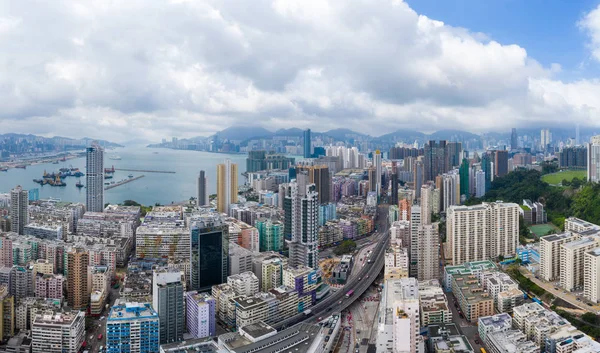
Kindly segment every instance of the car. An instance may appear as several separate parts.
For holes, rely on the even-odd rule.
[[[581,301],[581,298],[576,298],[577,301]]]
[[[320,321],[324,318],[322,317],[320,317],[316,320],[319,321]]]
[[[592,306],[594,306],[590,303],[587,303],[587,305],[591,307]]]
[[[367,275],[366,277],[368,280],[369,276],[369,275]]]
[[[480,344],[480,341],[476,339],[474,342],[477,344]]]
[[[327,310],[327,311],[331,311],[332,309],[330,306]]]
[[[558,291],[559,289],[557,287],[553,287],[555,288],[553,289]]]
[[[337,303],[340,304],[342,303],[342,300],[341,300]]]
[[[103,336],[102,334],[99,334],[97,338],[99,340],[101,340]]]
[[[359,277],[358,280],[359,281],[363,278],[361,277]]]
[[[105,317],[103,316],[101,317],[100,318],[101,321],[104,320]]]

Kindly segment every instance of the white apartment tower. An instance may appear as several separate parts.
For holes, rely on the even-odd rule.
[[[440,248],[439,231],[438,229],[439,223],[435,222],[435,223],[424,225],[420,225],[418,228],[418,267],[417,277],[420,281],[424,281],[434,279],[438,279],[440,274],[439,269],[439,254]]]
[[[413,206],[410,211],[411,211],[410,221],[411,233],[410,240],[411,238],[409,254],[410,252],[410,264],[409,269],[410,277],[417,277],[418,273],[418,259],[419,253],[418,249],[419,235],[419,228],[421,225],[421,206]]]
[[[514,256],[518,245],[519,227],[519,206],[514,203],[502,203],[485,203],[473,206],[450,206],[447,212],[447,224],[446,235],[452,258],[452,265],[458,265],[462,263],[496,258],[501,255],[505,257]]]
[[[597,238],[590,237],[586,237],[578,240],[560,245],[560,284],[562,288],[569,291],[582,288],[584,284],[584,254],[588,251],[598,247]]]
[[[600,135],[592,137],[590,141],[587,145],[587,180],[593,182],[600,182]]]
[[[86,211],[91,212],[103,212],[104,208],[104,165],[103,161],[104,157],[104,149],[94,142],[91,147],[86,148]]]
[[[584,295],[586,298],[594,303],[598,303],[600,300],[600,248],[596,248],[589,251],[584,254]]]
[[[301,197],[299,193],[298,185],[294,180],[290,183],[292,207],[292,238],[289,244],[290,251],[289,264],[293,267],[304,266],[314,268],[318,268],[318,214],[319,206],[318,195],[315,184],[309,184],[306,188],[306,193]]]
[[[28,224],[28,191],[24,189],[19,185],[12,189],[10,194],[11,198],[11,206],[10,210],[11,222],[11,231],[20,234],[18,235],[23,235],[25,226]]]
[[[542,279],[546,281],[554,281],[560,279],[560,249],[561,245],[579,239],[579,237],[576,233],[566,232],[561,234],[554,234],[546,236],[540,238],[539,251],[540,249],[540,267],[539,274]]]

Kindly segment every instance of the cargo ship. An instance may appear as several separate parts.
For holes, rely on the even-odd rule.
[[[77,188],[82,188],[84,185],[80,182],[82,181],[79,181],[75,184]]]

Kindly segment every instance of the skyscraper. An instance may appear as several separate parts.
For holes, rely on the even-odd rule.
[[[218,216],[211,217],[203,217],[199,220],[191,220],[191,249],[190,253],[191,265],[191,280],[189,281],[191,290],[205,291],[210,289],[214,285],[225,283],[228,275],[229,236],[228,225]]]
[[[482,170],[478,170],[475,174],[475,195],[478,199],[484,196],[486,192],[486,183],[485,172]]]
[[[492,169],[492,158],[493,160],[492,152],[488,151],[483,153],[481,163],[481,167],[485,174],[485,190],[486,192],[490,190],[491,188],[491,184],[492,178],[494,173]]]
[[[311,158],[311,131],[312,130],[308,129],[303,132],[303,136],[304,140],[303,147],[304,151],[303,156],[305,158]]]
[[[549,129],[543,129],[541,130],[540,139],[540,144],[541,150],[545,152],[550,144],[551,144],[552,139],[552,135]]]
[[[18,186],[11,190],[11,206],[10,210],[11,224],[11,231],[23,235],[24,233],[24,228],[28,222],[28,191],[23,189],[19,184]]]
[[[289,263],[291,267],[306,266],[316,269],[318,265],[318,213],[319,209],[318,196],[315,185],[311,184],[306,187],[306,193],[302,197],[295,180],[289,184],[290,190],[292,230],[292,238],[289,244],[290,254],[289,259]]]
[[[104,162],[103,164],[104,153],[103,148],[94,142],[91,147],[86,148],[86,210],[89,212],[103,212],[104,206]]]
[[[204,170],[200,170],[197,181],[197,205],[199,206],[203,206],[208,204],[207,193],[207,181]]]
[[[398,205],[398,180],[397,167],[397,163],[394,161],[392,164],[391,186],[391,202],[389,202],[393,205]]]
[[[469,173],[470,169],[470,165],[468,159],[464,158],[463,159],[459,170],[460,178],[460,194],[462,198],[464,195],[464,199],[468,199],[470,195],[469,178],[470,180]]]
[[[67,302],[69,306],[76,310],[85,310],[89,304],[90,294],[88,286],[87,273],[89,262],[89,253],[82,248],[74,248],[67,253]]]
[[[496,177],[500,177],[504,176],[509,173],[508,172],[508,151],[504,150],[498,150],[494,151],[494,170],[495,168],[494,176]]]
[[[300,181],[302,173],[299,171],[304,171],[307,173],[308,179],[305,185],[311,184],[315,184],[315,190],[318,194],[318,200],[320,204],[326,204],[330,202],[331,179],[328,166],[323,165],[319,165],[315,166],[297,166],[296,169],[297,177],[298,175],[297,182],[299,183],[299,187],[302,187],[301,181]],[[299,189],[300,191],[304,191],[304,189]]]
[[[516,151],[514,150],[518,149],[518,137],[516,128],[512,128],[511,135],[511,151]]]
[[[592,137],[590,141],[587,145],[587,180],[591,182],[600,182],[600,135]]]
[[[435,141],[430,140],[429,142],[425,144],[424,151],[424,182],[429,181],[434,181],[436,177],[448,171],[450,163],[448,154],[447,143],[445,140]]]
[[[447,148],[448,160],[448,169],[450,169],[459,166],[461,162],[462,152],[462,143],[460,142],[448,142],[446,148]]]
[[[153,299],[153,308],[157,311],[159,318],[159,325],[160,343],[163,344],[181,341],[185,330],[184,293],[181,272],[165,270],[155,270],[153,273],[153,289],[152,293]]]
[[[373,164],[376,170],[375,169],[376,177],[376,188],[375,190],[378,198],[381,194],[382,174],[382,155],[380,150],[376,150],[373,155]]]
[[[230,159],[226,159],[223,164],[217,164],[217,211],[223,213],[229,213],[230,204],[237,202],[238,190],[238,173],[237,164],[232,163]]]

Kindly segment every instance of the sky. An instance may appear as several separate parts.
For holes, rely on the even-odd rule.
[[[106,139],[118,142],[141,139],[154,141],[173,136],[182,137],[205,136],[233,125],[259,125],[271,130],[296,127],[321,131],[342,127],[378,136],[401,128],[429,132],[444,129],[461,129],[473,132],[509,131],[511,127],[600,127],[600,0],[524,0],[359,0],[345,1],[303,0],[203,1],[179,0],[147,2],[142,0],[81,2],[65,1],[18,1],[0,0],[0,133],[10,132]]]

